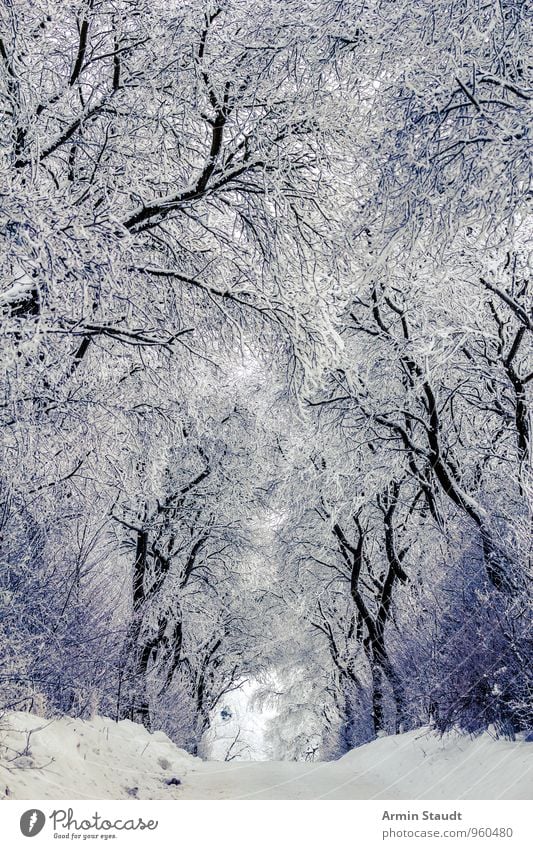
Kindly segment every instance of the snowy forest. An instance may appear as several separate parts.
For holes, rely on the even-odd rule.
[[[238,693],[264,725],[264,755],[273,760],[331,760],[375,738],[425,726],[474,734],[489,728],[505,740],[533,730],[533,642],[531,630],[531,422],[528,405],[533,375],[531,294],[528,289],[531,83],[528,79],[531,21],[523,0],[2,0],[0,28],[0,320],[1,369],[0,564],[0,714],[20,710],[47,717],[128,719],[167,734],[180,748],[207,757]],[[227,760],[252,756],[238,729],[216,757]]]

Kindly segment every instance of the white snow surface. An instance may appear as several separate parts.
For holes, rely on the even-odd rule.
[[[313,799],[529,799],[533,794],[533,743],[501,741],[487,733],[475,738],[454,733],[440,737],[428,729],[420,729],[396,736],[383,737],[350,752],[339,760],[331,762],[228,762],[203,761],[176,747],[163,732],[149,733],[143,726],[127,721],[116,722],[99,716],[87,721],[65,717],[51,721],[29,713],[13,712],[3,716],[0,725],[0,798],[9,799]]]

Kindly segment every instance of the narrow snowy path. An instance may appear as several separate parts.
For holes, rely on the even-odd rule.
[[[338,799],[366,799],[378,796],[380,789],[379,785],[363,778],[359,778],[353,770],[346,771],[345,776],[337,763],[243,762],[232,764],[216,764],[207,762],[189,769],[187,778],[177,796],[183,799],[311,799],[323,798]]]

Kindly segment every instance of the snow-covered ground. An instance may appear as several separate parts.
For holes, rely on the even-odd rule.
[[[529,799],[533,794],[533,743],[498,741],[487,733],[475,739],[455,734],[440,738],[428,730],[421,729],[393,737],[385,737],[352,751],[336,762],[323,763],[265,762],[205,762],[179,749],[161,731],[150,735],[142,726],[126,721],[116,723],[107,718],[96,717],[89,722],[67,718],[51,721],[26,713],[11,713],[2,719],[0,730],[0,797],[7,799],[309,799],[402,799]]]

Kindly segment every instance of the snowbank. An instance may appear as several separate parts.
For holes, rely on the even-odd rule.
[[[116,723],[111,719],[99,717],[86,721],[66,717],[51,721],[27,713],[17,712],[8,714],[0,723],[0,798],[29,799],[125,799],[129,798],[158,799],[175,798],[180,785],[169,781],[182,781],[196,759],[174,745],[163,732],[148,733],[143,726],[127,721]]]
[[[142,726],[126,721],[118,723],[99,716],[87,722],[68,718],[50,721],[25,713],[10,713],[3,721],[0,730],[0,796],[9,799],[225,799],[233,798],[266,799],[367,799],[371,798],[444,799],[529,799],[533,794],[533,744],[495,740],[489,733],[473,739],[455,733],[441,738],[424,728],[394,737],[384,737],[352,751],[336,762],[322,763],[266,762],[204,762],[179,749],[161,732],[150,734]]]
[[[475,738],[455,732],[440,737],[427,729],[419,729],[402,735],[380,738],[347,754],[338,763],[338,769],[362,777],[367,774],[380,784],[381,790],[378,798],[447,799],[529,799],[533,797],[533,745],[521,741],[513,742],[495,739],[491,734],[485,733]]]

